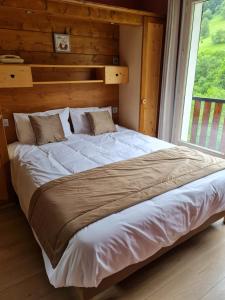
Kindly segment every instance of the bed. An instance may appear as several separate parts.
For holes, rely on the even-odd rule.
[[[87,299],[102,289],[122,279],[176,245],[225,215],[225,169],[168,192],[106,217],[85,227],[72,237],[61,259],[55,268],[53,268],[44,250],[42,250],[46,271],[50,282],[55,287],[76,287],[83,299]],[[117,126],[117,132],[94,136],[83,134],[73,134],[66,141],[39,146],[18,144],[18,142],[8,145],[8,149],[11,163],[12,182],[19,199],[21,207],[26,217],[28,217],[29,204],[32,196],[36,189],[49,181],[109,164],[137,157],[163,149],[168,149],[174,147],[172,144]]]

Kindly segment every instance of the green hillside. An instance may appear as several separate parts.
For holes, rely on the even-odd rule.
[[[225,99],[225,0],[210,0],[204,4],[203,11],[202,23],[201,28],[201,35],[199,45],[198,60],[197,64],[195,84],[193,96],[213,98]]]
[[[214,44],[212,40],[212,35],[214,35],[220,30],[221,30],[225,29],[225,18],[224,18],[220,15],[216,15],[212,18],[214,19],[209,20],[209,36],[205,38],[201,38],[200,44],[199,47],[199,55],[203,54],[209,54],[213,55],[215,52],[220,51],[225,51],[225,45],[224,43],[218,44]]]

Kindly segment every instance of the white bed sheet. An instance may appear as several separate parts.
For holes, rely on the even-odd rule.
[[[51,284],[57,287],[69,286],[88,287],[96,287],[105,278],[121,270],[130,265],[144,260],[162,248],[172,244],[183,235],[196,228],[212,215],[225,209],[225,170],[224,170],[178,188],[120,212],[107,217],[92,224],[79,231],[70,241],[66,250],[56,268],[53,269],[45,252],[42,250],[46,271]],[[173,145],[138,133],[133,131],[118,127],[118,132],[94,137],[87,135],[76,134],[69,137],[68,141],[40,146],[23,145],[16,143],[9,145],[9,152],[11,163],[13,185],[18,195],[23,212],[27,216],[30,200],[33,193],[39,186],[53,179],[101,166],[107,164],[139,156],[162,149],[173,147]]]

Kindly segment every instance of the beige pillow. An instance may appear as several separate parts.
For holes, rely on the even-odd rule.
[[[116,131],[116,127],[109,112],[107,111],[99,111],[97,112],[90,112],[86,113],[88,119],[90,123],[90,125],[92,132],[94,135],[98,135],[100,134],[114,132]]]
[[[56,115],[46,116],[29,116],[30,121],[36,138],[36,144],[41,145],[49,143],[57,142],[66,140],[62,125],[59,114],[54,114]]]

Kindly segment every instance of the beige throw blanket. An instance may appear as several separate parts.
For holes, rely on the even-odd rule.
[[[153,153],[136,158],[108,165],[73,175],[61,178],[50,182],[37,189],[32,198],[29,210],[29,221],[37,236],[39,241],[50,260],[54,268],[57,265],[66,248],[71,237],[80,230],[86,226],[109,215],[113,214],[144,201],[220,170],[225,169],[225,160],[219,159],[185,147],[175,147],[170,149],[158,151]]]

